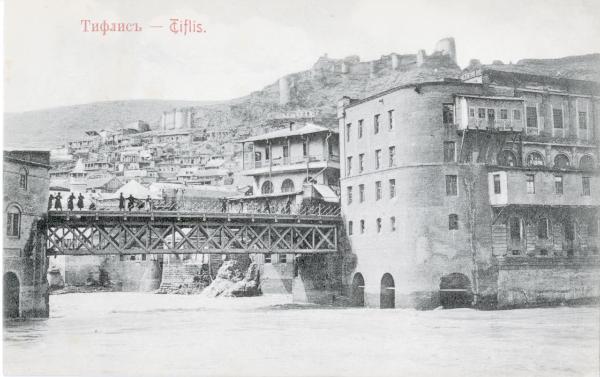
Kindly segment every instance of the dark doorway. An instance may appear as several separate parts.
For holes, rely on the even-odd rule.
[[[381,279],[380,304],[380,308],[384,309],[391,308],[395,308],[395,288],[394,281],[392,277],[389,273],[385,273]]]
[[[16,274],[12,272],[9,272],[4,275],[4,302],[3,300],[4,308],[4,318],[19,318],[19,304],[20,286],[18,278]]]
[[[471,284],[469,278],[463,274],[457,273],[452,273],[441,277],[440,286],[440,302],[444,308],[449,308],[470,307],[472,302],[473,297],[471,289]]]
[[[364,307],[364,279],[361,273],[355,273],[352,283],[352,306],[359,307]]]

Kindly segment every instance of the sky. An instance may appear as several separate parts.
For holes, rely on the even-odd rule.
[[[523,58],[551,58],[600,52],[600,0],[502,0],[453,0],[404,1],[394,0],[211,0],[52,0],[7,0],[5,6],[4,37],[4,111],[15,112],[109,100],[154,99],[209,101],[240,97],[274,82],[283,75],[307,69],[324,53],[335,59],[358,54],[362,60],[371,60],[392,52],[404,54],[424,49],[430,54],[439,38],[455,37],[459,65],[464,68],[473,57],[489,64],[496,59],[515,62]],[[142,32],[103,34],[83,31],[82,19],[97,21],[140,23]],[[185,35],[169,32],[170,18],[188,19],[201,24],[205,32]]]

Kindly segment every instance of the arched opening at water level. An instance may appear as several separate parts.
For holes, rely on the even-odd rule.
[[[381,279],[380,300],[380,308],[384,309],[391,308],[395,308],[395,287],[393,277],[389,273],[385,273]]]
[[[364,279],[361,273],[355,273],[352,283],[352,305],[356,307],[363,307],[365,303],[364,300],[364,285],[365,287]]]
[[[472,302],[473,296],[471,288],[471,284],[469,278],[463,274],[459,273],[450,273],[452,274],[445,275],[441,277],[440,286],[440,301],[443,307],[447,308],[470,307]]]
[[[19,305],[20,287],[19,280],[16,274],[12,272],[8,272],[4,274],[4,291],[3,293],[4,297],[3,301],[4,309],[4,318],[15,318],[19,317]]]

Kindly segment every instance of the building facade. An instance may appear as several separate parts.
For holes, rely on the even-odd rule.
[[[5,318],[24,317],[48,317],[48,286],[46,278],[47,264],[45,250],[44,225],[49,189],[49,152],[35,151],[5,151],[3,169],[4,191],[4,232],[3,242],[4,314]]]
[[[346,262],[345,281],[355,305],[379,307],[409,306],[424,307],[463,302],[504,306],[532,305],[558,301],[584,300],[599,296],[598,215],[600,200],[598,161],[599,87],[596,83],[479,69],[465,74],[463,79],[400,86],[362,100],[343,99],[338,106],[342,169],[341,188],[343,217],[353,256]]]

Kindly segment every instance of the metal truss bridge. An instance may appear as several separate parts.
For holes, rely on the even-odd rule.
[[[274,253],[301,253],[305,254],[326,253],[334,253],[338,251],[339,227],[342,221],[340,216],[331,212],[309,214],[200,212],[196,211],[181,212],[177,211],[87,211],[49,211],[47,226],[47,255],[98,255],[121,254],[191,254]]]

